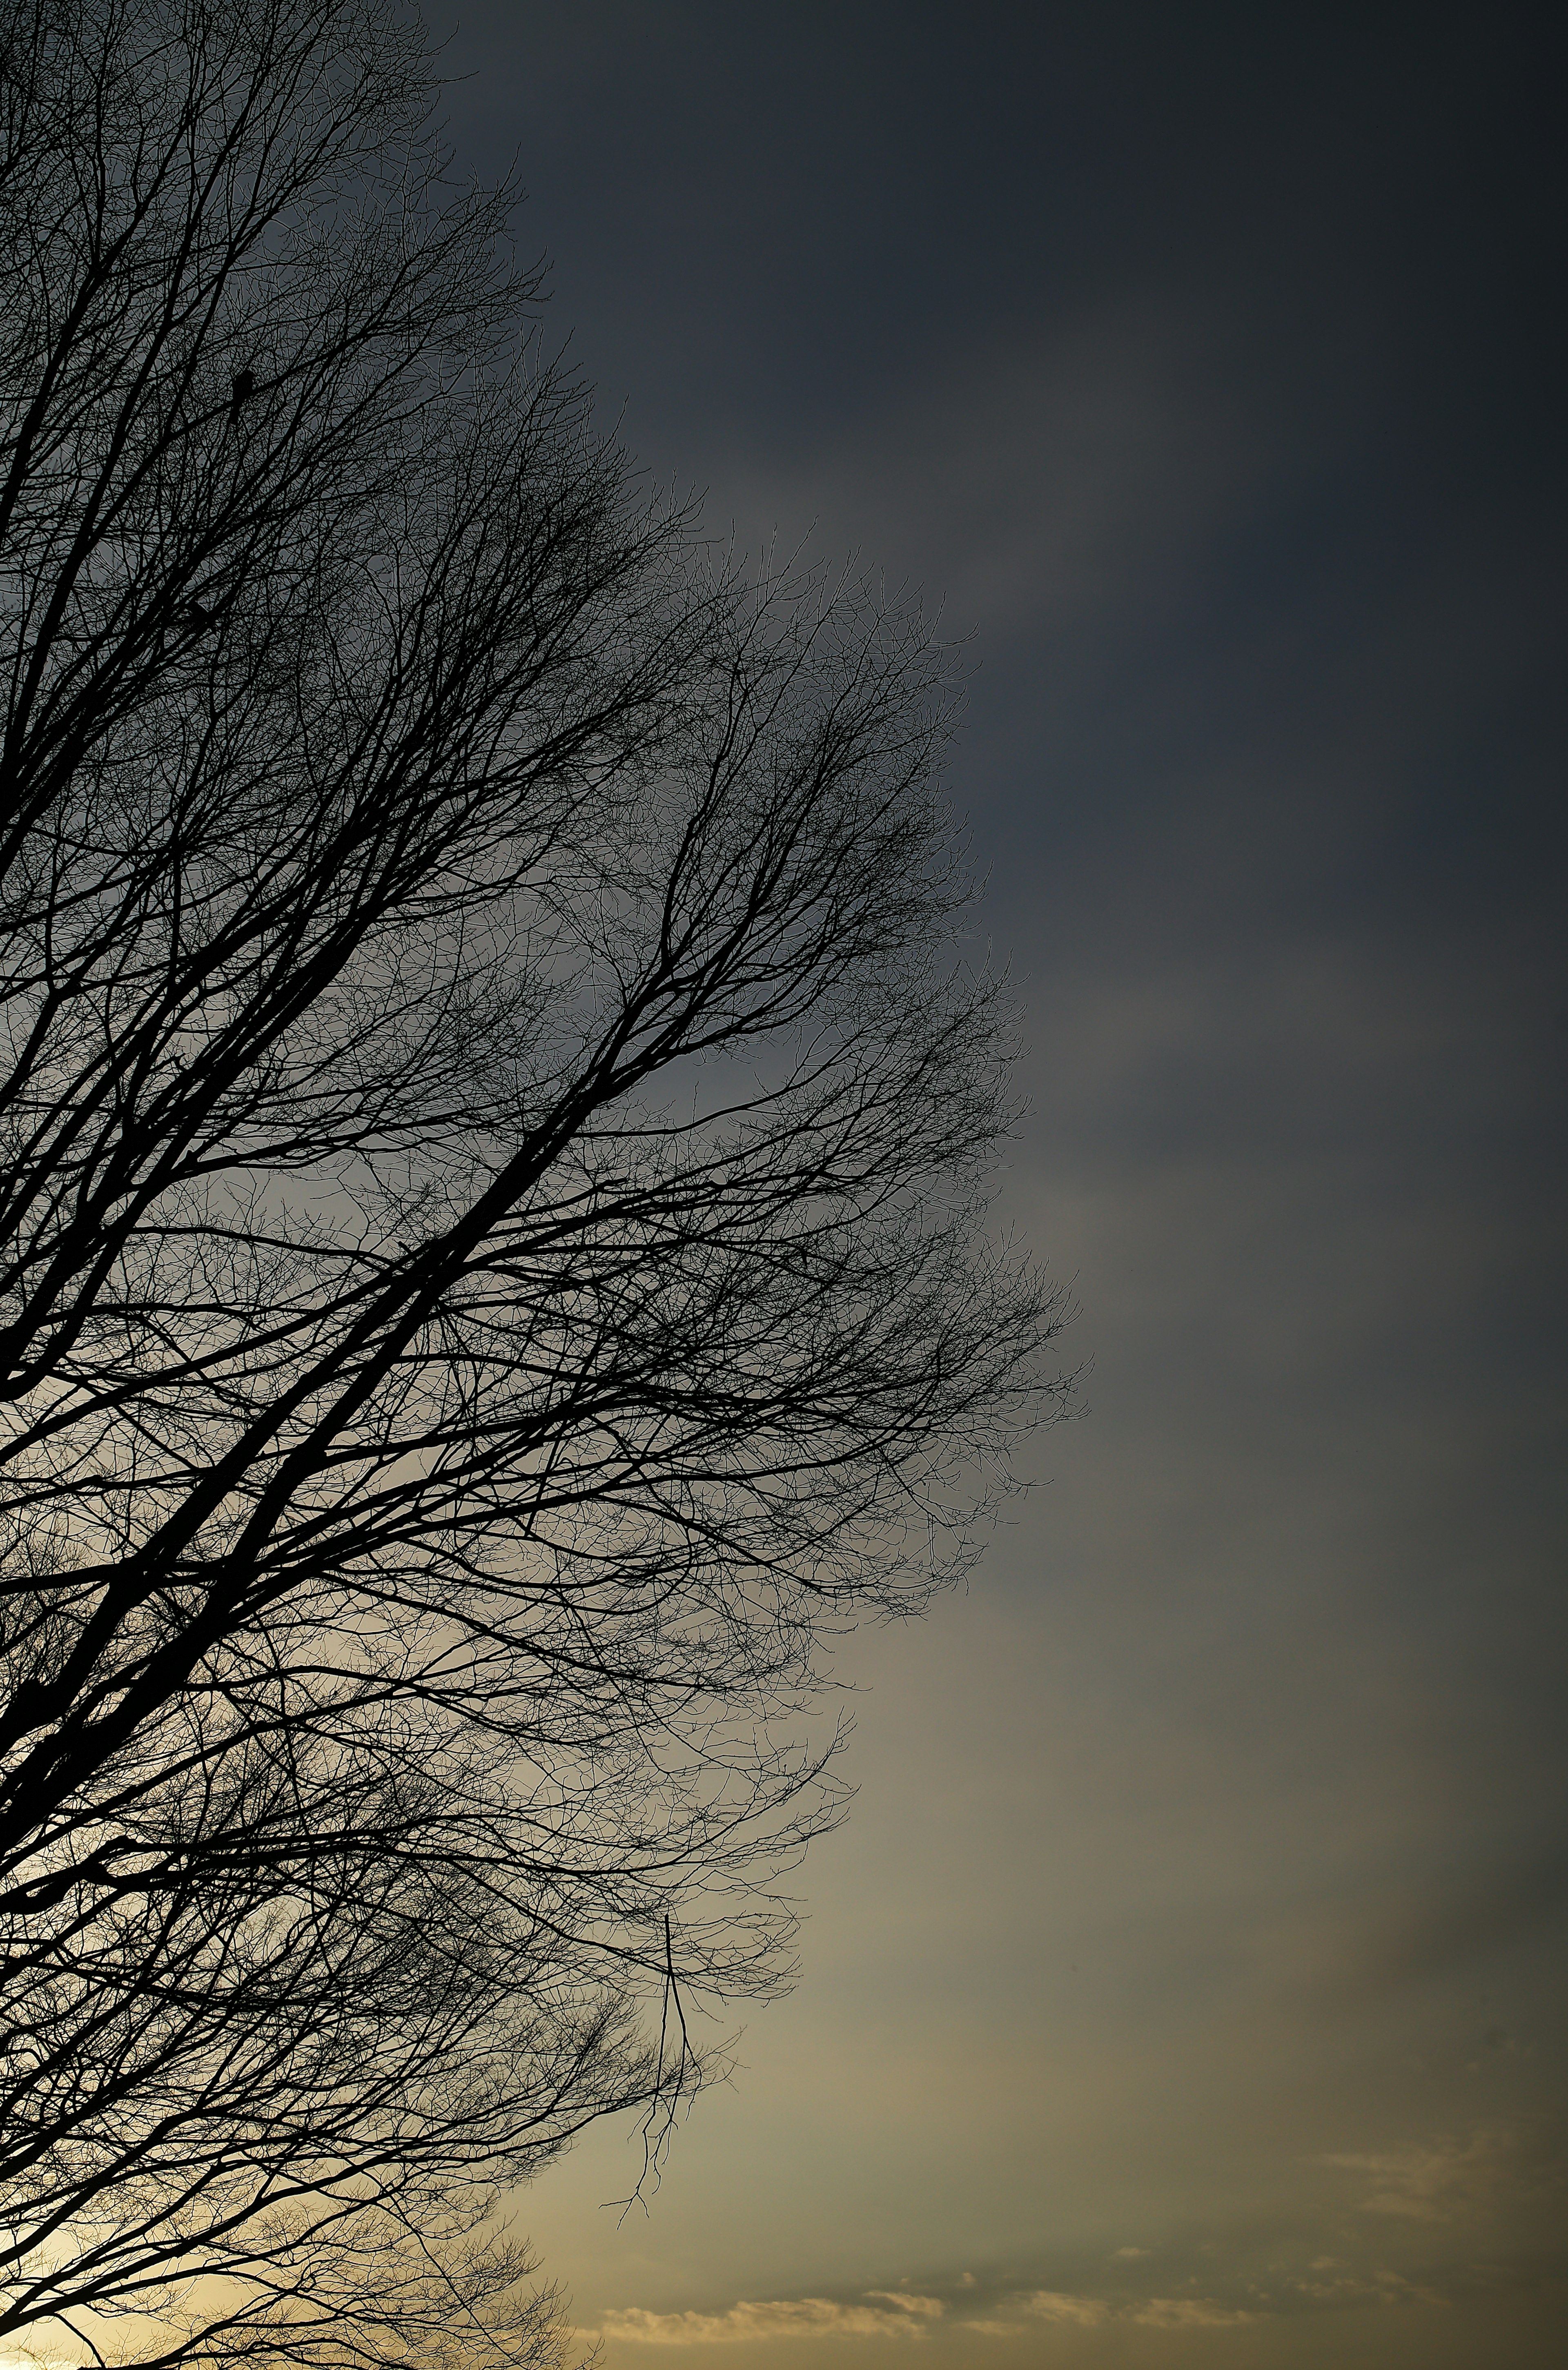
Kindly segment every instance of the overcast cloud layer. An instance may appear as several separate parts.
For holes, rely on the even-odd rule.
[[[1529,2365],[1556,2363],[1568,2295],[1563,1426],[1562,230],[1545,11],[614,6],[470,7],[447,52],[459,165],[523,173],[522,244],[554,259],[553,320],[651,469],[706,488],[716,530],[861,560],[923,590],[975,668],[952,787],[990,885],[981,925],[1020,990],[1030,1104],[1003,1202],[1075,1295],[1087,1417],[1042,1443],[1039,1487],[998,1538],[974,1592],[915,1629],[857,1639],[843,1669],[861,1687],[853,1821],[808,1864],[803,1987],[746,2033],[734,2086],[700,2104],[646,2218],[599,2210],[630,2181],[624,2134],[598,2132],[525,2200],[525,2221],[616,2369],[723,2360],[1124,2364]]]

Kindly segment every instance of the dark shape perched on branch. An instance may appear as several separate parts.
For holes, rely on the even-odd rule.
[[[501,260],[508,193],[449,201],[421,136],[428,86],[418,34],[383,6],[321,0],[52,1],[6,15],[0,541],[6,661],[1,821],[0,1516],[5,1545],[0,1733],[0,2256],[8,2284],[0,2336],[49,2351],[130,2314],[138,2360],[549,2360],[550,2300],[517,2296],[525,2261],[483,2236],[486,2181],[521,2178],[592,2116],[639,2102],[657,2120],[691,2077],[686,2007],[781,1979],[790,1923],[769,1881],[835,1809],[826,1758],[790,1741],[825,1633],[863,1607],[908,1608],[967,1553],[974,1513],[1035,1384],[1050,1305],[975,1229],[977,1179],[1005,1120],[994,995],[946,950],[961,893],[932,778],[949,703],[941,661],[913,619],[814,580],[746,581],[711,559],[593,428],[585,393],[517,328],[537,289]],[[269,395],[243,440],[227,433],[260,368]],[[655,2052],[641,2010],[658,1991],[667,2018]]]

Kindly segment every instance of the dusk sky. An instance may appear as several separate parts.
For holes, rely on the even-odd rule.
[[[1568,1714],[1564,1708],[1564,435],[1562,86],[1545,8],[501,5],[467,6],[444,53],[457,168],[521,175],[520,246],[551,259],[548,319],[651,473],[704,491],[712,532],[860,564],[922,592],[971,672],[951,787],[987,890],[976,926],[1018,989],[1027,1104],[1001,1207],[1073,1295],[1083,1415],[1031,1444],[1034,1489],[1010,1510],[971,1588],[914,1628],[861,1630],[839,1659],[856,1712],[851,1820],[806,1861],[800,1986],[746,2023],[732,2084],[700,2100],[647,2208],[617,2219],[639,2152],[623,2128],[599,2128],[522,2199],[522,2219],[613,2370],[768,2370],[1226,2364],[1369,2370],[1558,2364],[1568,2310]]]

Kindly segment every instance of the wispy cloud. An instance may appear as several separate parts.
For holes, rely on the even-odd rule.
[[[1315,2305],[1335,2307],[1366,2303],[1419,2305],[1447,2310],[1452,2301],[1431,2286],[1420,2284],[1393,2271],[1382,2269],[1365,2276],[1349,2271],[1332,2259],[1323,2258],[1309,2266],[1310,2276],[1297,2276],[1287,2283],[1293,2293]]]
[[[1234,2326],[1251,2323],[1261,2317],[1248,2310],[1227,2307],[1208,2298],[1156,2298],[1133,2311],[1128,2318],[1142,2325],[1168,2329]]]
[[[738,2302],[723,2313],[678,2312],[661,2315],[637,2307],[604,2314],[599,2334],[613,2339],[659,2345],[754,2342],[778,2339],[854,2338],[920,2338],[945,2311],[937,2298],[898,2292],[873,2291],[862,2302],[849,2304],[819,2297]]]
[[[1140,2305],[1115,2307],[1099,2297],[1050,2291],[1038,2291],[1022,2300],[1026,2310],[1037,2317],[1057,2324],[1096,2327],[1113,2318],[1156,2328],[1218,2327],[1246,2324],[1259,2318],[1255,2313],[1226,2306],[1208,2298],[1152,2298]]]
[[[1110,2307],[1099,2298],[1052,2291],[1041,2290],[1022,2298],[1023,2308],[1034,2316],[1053,2322],[1093,2326],[1108,2318]]]
[[[1320,2159],[1329,2166],[1366,2176],[1372,2185],[1357,2202],[1363,2212],[1419,2221],[1442,2222],[1462,2210],[1496,2203],[1501,2193],[1516,2185],[1519,2175],[1517,2135],[1503,2127],[1476,2131],[1462,2140],[1447,2136],[1430,2144],[1409,2143],[1381,2152],[1331,2154]]]

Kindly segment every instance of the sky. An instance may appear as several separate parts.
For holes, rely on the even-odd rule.
[[[645,2212],[617,2216],[639,2153],[626,2129],[602,2126],[524,2196],[521,2216],[607,2370],[916,2370],[1556,2364],[1568,2305],[1568,1720],[1563,1717],[1564,1363],[1563,228],[1558,77],[1545,8],[661,5],[488,5],[444,16],[447,122],[460,169],[521,174],[520,244],[552,261],[549,320],[654,476],[704,490],[713,531],[859,563],[923,593],[973,670],[951,787],[987,888],[979,926],[1019,993],[1026,1105],[1000,1207],[1072,1293],[1084,1414],[1031,1448],[1035,1488],[1009,1512],[972,1586],[917,1626],[860,1632],[838,1661],[856,1709],[851,1821],[807,1860],[800,1987],[746,2023],[732,2083],[700,2100]]]

